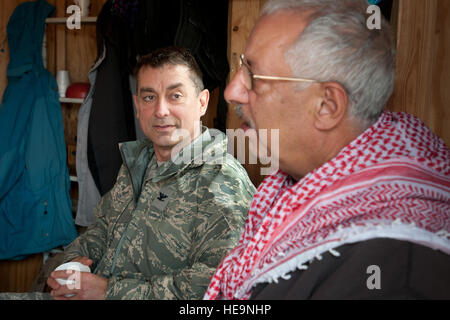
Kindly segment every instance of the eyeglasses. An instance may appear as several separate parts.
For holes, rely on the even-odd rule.
[[[273,76],[257,75],[253,74],[250,70],[250,68],[245,62],[245,58],[244,54],[240,54],[240,68],[244,68],[244,73],[246,76],[246,85],[248,90],[251,90],[253,87],[253,79],[273,80],[284,81],[304,82],[313,83],[317,83],[318,81],[316,80],[300,78],[284,77]]]

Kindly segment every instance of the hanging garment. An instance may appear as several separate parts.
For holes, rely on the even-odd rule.
[[[7,71],[8,83],[0,109],[0,259],[20,259],[27,255],[46,251],[61,245],[67,245],[77,236],[71,212],[71,201],[69,195],[70,183],[66,159],[66,150],[61,110],[55,78],[44,67],[42,61],[42,41],[45,30],[45,18],[53,12],[54,7],[43,0],[20,4],[13,13],[7,27],[7,31],[10,50],[10,61]]]
[[[224,0],[210,5],[205,2],[172,0],[166,2],[156,1],[148,1],[108,0],[103,7],[97,21],[97,39],[99,58],[103,55],[101,63],[96,63],[96,75],[95,84],[91,86],[92,94],[88,123],[86,160],[77,158],[77,167],[80,160],[86,162],[96,188],[103,197],[113,186],[122,162],[118,147],[119,143],[136,139],[135,117],[133,107],[132,90],[129,77],[135,64],[137,55],[143,55],[157,48],[173,45],[188,48],[196,59],[203,73],[205,87],[211,90],[220,87],[217,116],[214,120],[214,127],[225,132],[225,125],[227,105],[222,96],[229,69],[227,58],[227,30],[228,4]],[[93,185],[86,180],[79,184],[80,193],[86,193]],[[83,215],[92,217],[92,211],[77,211]]]
[[[89,118],[92,106],[93,96],[97,74],[97,68],[103,61],[107,51],[103,49],[101,55],[94,64],[89,72],[88,77],[91,85],[89,91],[80,108],[78,113],[77,134],[76,165],[76,169],[78,184],[78,198],[76,218],[75,223],[81,226],[90,226],[94,221],[93,211],[97,203],[100,199],[100,194],[92,176],[91,172],[88,165],[88,157],[87,153],[88,145],[88,136]]]
[[[76,170],[77,170],[78,186],[79,193],[76,218],[75,223],[81,226],[91,226],[94,222],[94,209],[100,198],[100,193],[92,176],[88,163],[88,136],[89,118],[92,106],[93,94],[95,87],[98,66],[103,62],[106,54],[106,49],[102,49],[102,54],[97,60],[89,72],[88,76],[91,84],[91,86],[86,98],[81,106],[78,114],[77,135]],[[135,122],[137,140],[145,138],[145,136],[136,117],[136,111],[133,100],[133,110],[135,117]],[[133,94],[135,93],[136,81],[134,77],[130,76],[130,88]]]
[[[195,58],[203,74],[203,81],[206,88],[211,91],[219,86],[219,97],[216,116],[214,120],[214,127],[224,132],[226,131],[227,104],[223,96],[229,69],[227,55],[228,1],[176,0],[161,1],[157,0],[141,0],[136,20],[136,26],[134,30],[134,36],[135,50],[140,56],[158,48],[169,46],[176,46],[183,47],[189,50]]]
[[[101,62],[96,68],[97,72],[92,97],[92,104],[89,117],[87,148],[87,160],[90,171],[101,196],[105,195],[114,185],[119,170],[122,164],[122,160],[118,146],[119,143],[135,140],[136,138],[132,97],[129,82],[129,76],[133,64],[127,60],[134,55],[129,53],[132,47],[129,38],[129,31],[126,23],[122,21],[120,17],[112,14],[112,1],[107,1],[103,7],[97,21],[97,31],[99,56],[105,55]]]
[[[129,10],[119,10],[117,2],[109,0],[104,5],[97,21],[97,36],[98,56],[88,75],[91,86],[89,92],[78,113],[76,162],[79,194],[76,218],[76,225],[89,226],[94,222],[94,209],[101,196],[107,192],[114,183],[119,168],[122,163],[117,142],[133,140],[135,135],[139,138],[143,135],[135,115],[132,95],[133,89],[130,75],[136,55],[132,53],[132,46],[128,45],[127,36],[127,29],[132,27],[135,6],[131,6]],[[133,123],[136,129],[133,133]]]

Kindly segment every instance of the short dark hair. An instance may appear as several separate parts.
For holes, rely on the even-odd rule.
[[[134,74],[137,79],[140,70],[145,67],[158,68],[169,64],[172,65],[184,65],[190,70],[190,77],[194,84],[197,90],[197,93],[201,92],[204,88],[203,79],[202,81],[203,76],[202,72],[194,57],[186,48],[171,46],[170,47],[160,48],[138,58],[137,62],[134,69]]]

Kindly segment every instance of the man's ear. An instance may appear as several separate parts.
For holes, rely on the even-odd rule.
[[[208,106],[210,95],[209,90],[207,89],[202,90],[199,95],[200,107],[200,113],[202,117],[206,112]]]
[[[349,105],[348,104],[348,96],[346,91],[343,86],[336,82],[328,82],[320,84],[322,85],[320,91],[320,96],[315,109],[315,120],[314,125],[319,130],[330,130],[336,127],[342,120],[347,113]]]

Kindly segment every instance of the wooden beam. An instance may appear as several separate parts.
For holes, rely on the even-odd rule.
[[[261,1],[257,0],[231,0],[229,11],[230,13],[228,37],[229,47],[228,57],[230,65],[230,72],[229,79],[231,79],[239,68],[239,55],[244,52],[247,40],[254,25],[259,16],[259,13],[262,6]],[[229,110],[227,118],[227,128],[240,128],[241,123],[234,113],[234,106],[229,105]]]
[[[442,0],[398,0],[397,47],[397,56],[396,77],[394,93],[389,105],[390,110],[408,112],[414,114],[427,124],[436,134],[443,138],[448,146],[450,142],[450,128],[448,124],[450,120],[450,94],[448,89],[450,81],[450,2]]]
[[[230,65],[230,72],[229,79],[231,79],[238,70],[239,66],[239,55],[244,51],[247,40],[253,27],[259,16],[260,11],[266,0],[230,0],[229,14],[228,47],[228,57]],[[257,186],[260,184],[265,177],[260,174],[261,164],[248,164],[247,161],[243,165],[253,183]],[[240,128],[242,121],[238,118],[234,112],[235,105],[228,104],[227,123],[227,129],[235,129]],[[248,159],[249,150],[246,144],[245,153]]]
[[[66,25],[58,24],[56,26],[56,44],[55,42],[56,50],[56,71],[61,70],[67,70],[66,67]],[[56,17],[64,17],[66,13],[65,11],[66,9],[65,0],[55,0],[56,10]]]
[[[28,292],[30,289],[42,266],[43,260],[43,254],[41,253],[28,256],[28,257],[22,260],[0,260],[0,292]]]

